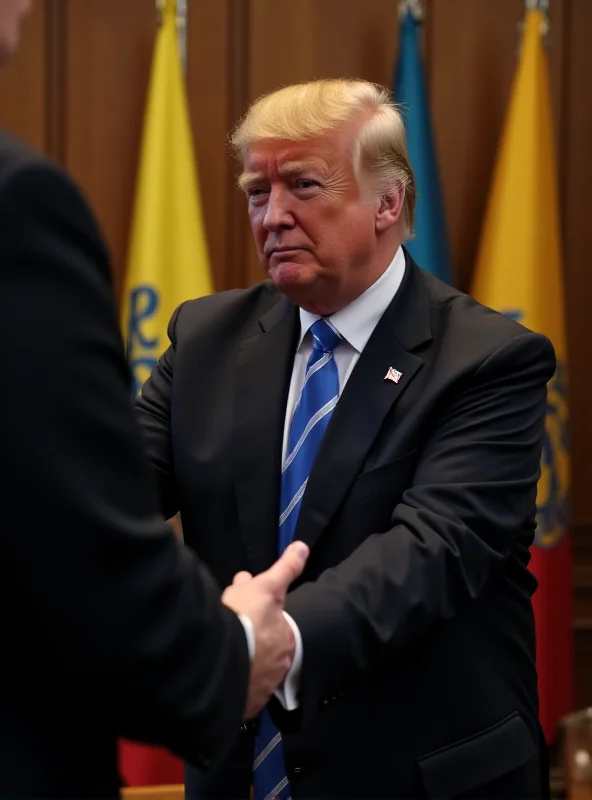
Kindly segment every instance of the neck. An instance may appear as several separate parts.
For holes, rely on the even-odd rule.
[[[309,312],[324,317],[330,316],[345,308],[368,290],[386,271],[390,266],[398,250],[399,244],[395,248],[386,252],[380,260],[376,258],[361,275],[362,279],[355,285],[351,285],[337,287],[327,284],[323,292],[319,286],[314,297],[304,297],[300,299],[293,298],[297,305]]]

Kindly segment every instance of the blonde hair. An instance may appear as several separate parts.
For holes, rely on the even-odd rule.
[[[403,214],[403,234],[405,239],[412,235],[414,220],[416,189],[413,173],[408,159],[405,130],[402,117],[385,88],[363,80],[335,79],[324,79],[285,87],[264,96],[255,101],[231,134],[231,143],[237,156],[242,160],[246,147],[255,142],[272,139],[300,141],[316,137],[358,119],[362,122],[352,153],[354,169],[359,179],[362,169],[368,173],[378,195],[389,195],[398,183],[404,191]]]

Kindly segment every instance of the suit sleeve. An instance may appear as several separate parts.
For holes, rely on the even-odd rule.
[[[551,343],[539,334],[524,333],[508,341],[493,353],[443,408],[422,451],[413,482],[393,512],[391,530],[369,537],[344,562],[322,574],[317,581],[303,584],[287,596],[286,609],[300,629],[303,641],[303,662],[300,700],[305,714],[313,713],[320,701],[338,694],[351,682],[386,659],[402,655],[435,627],[454,617],[486,591],[521,542],[525,549],[530,544],[535,524],[535,504],[546,409],[546,383],[553,375],[555,360]]]
[[[233,743],[244,713],[249,669],[247,645],[240,620],[220,603],[220,589],[200,562],[178,542],[160,514],[151,468],[145,460],[130,398],[130,384],[112,298],[107,257],[94,221],[78,191],[62,172],[44,162],[32,162],[15,170],[0,183],[0,354],[2,369],[0,432],[4,465],[2,485],[3,544],[2,567],[24,646],[43,655],[43,666],[56,683],[83,697],[87,693],[104,698],[116,734],[165,746],[200,768],[220,762]]]
[[[179,507],[172,458],[172,442],[170,430],[170,409],[176,339],[175,330],[178,317],[183,304],[175,310],[168,326],[168,334],[171,344],[164,353],[144,384],[135,402],[137,417],[143,437],[145,451],[154,471],[158,487],[158,494],[161,510],[166,519],[170,519],[179,511]]]

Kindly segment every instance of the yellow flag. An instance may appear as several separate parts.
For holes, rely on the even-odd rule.
[[[529,11],[526,15],[521,54],[494,174],[472,292],[473,296],[482,303],[515,318],[530,329],[547,335],[554,344],[559,370],[549,386],[549,407],[556,409],[546,422],[553,452],[559,496],[556,500],[566,499],[568,480],[568,459],[564,434],[567,420],[566,403],[566,349],[558,197],[553,130],[548,72],[541,34],[545,23],[541,11]],[[539,518],[538,545],[549,546],[565,532],[565,522],[556,506],[555,519],[546,524]],[[550,492],[551,475],[544,471],[539,486],[539,506],[543,505],[541,495]]]
[[[134,395],[138,392],[167,345],[167,325],[174,310],[184,300],[208,294],[213,289],[209,264],[206,239],[199,196],[196,164],[194,156],[188,106],[177,41],[176,0],[165,0],[155,48],[145,117],[122,310],[122,327],[133,377]]]
[[[530,567],[540,582],[534,599],[537,628],[537,651],[541,720],[548,738],[552,738],[558,718],[571,708],[570,660],[571,614],[569,610],[571,589],[570,542],[567,536],[569,476],[566,348],[558,193],[549,79],[542,37],[545,21],[541,11],[533,10],[526,13],[521,53],[499,151],[484,226],[472,293],[477,300],[516,319],[530,329],[546,335],[553,342],[557,358],[557,372],[548,387],[546,427],[537,497],[537,529]]]

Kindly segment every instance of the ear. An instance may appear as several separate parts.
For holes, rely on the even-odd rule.
[[[377,232],[382,232],[387,230],[396,224],[401,216],[403,209],[405,191],[402,183],[398,182],[391,193],[381,195],[379,199],[379,205],[376,213],[375,226]]]

